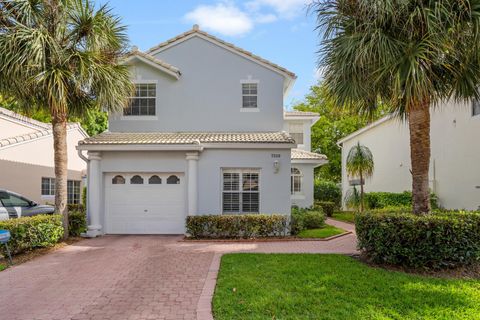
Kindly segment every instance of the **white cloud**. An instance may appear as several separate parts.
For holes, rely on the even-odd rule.
[[[247,33],[253,29],[254,23],[253,19],[244,12],[235,6],[233,2],[221,2],[214,5],[201,5],[197,7],[192,11],[188,12],[185,16],[186,20],[194,23],[205,29],[229,36],[239,36]]]
[[[260,14],[255,17],[255,22],[260,23],[270,23],[274,22],[279,18],[274,14]]]
[[[248,10],[257,11],[264,7],[268,7],[274,10],[279,16],[286,18],[292,18],[296,16],[303,11],[304,11],[308,4],[312,3],[312,0],[252,0],[245,5],[250,9]]]

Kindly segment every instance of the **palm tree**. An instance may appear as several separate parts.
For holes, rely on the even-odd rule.
[[[96,9],[89,0],[0,0],[0,93],[15,99],[22,107],[33,112],[47,109],[51,116],[55,154],[55,204],[57,212],[63,215],[64,237],[68,237],[67,188],[67,122],[70,116],[80,116],[93,108],[111,110],[119,110],[127,104],[127,98],[133,88],[127,67],[119,64],[119,60],[124,53],[127,42],[125,27],[120,24],[120,20],[105,5]]]
[[[363,212],[364,206],[364,180],[371,177],[373,175],[374,167],[374,163],[373,156],[369,148],[360,144],[360,142],[356,142],[358,144],[351,148],[348,154],[346,161],[346,169],[348,174],[352,176],[360,177],[360,212]]]
[[[472,0],[428,0],[416,1],[384,0],[380,1],[358,0],[324,0],[315,2],[312,7],[315,11],[322,40],[319,63],[324,71],[324,82],[338,105],[354,108],[360,114],[368,114],[375,110],[379,101],[390,106],[390,111],[407,120],[409,125],[410,137],[413,207],[413,212],[417,214],[430,212],[429,188],[430,140],[430,109],[447,100],[464,101],[479,97],[478,87],[480,80],[480,2]]]

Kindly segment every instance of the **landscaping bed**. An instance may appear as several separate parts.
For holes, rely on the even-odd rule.
[[[371,267],[350,257],[339,255],[299,254],[227,254],[222,257],[213,303],[213,311],[215,320],[232,319],[476,319],[480,318],[480,280],[442,279],[408,274]]]

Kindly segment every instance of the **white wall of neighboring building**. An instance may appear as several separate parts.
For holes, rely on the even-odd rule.
[[[460,209],[477,210],[480,205],[480,171],[477,166],[480,161],[480,143],[476,142],[480,134],[480,116],[472,116],[472,110],[471,103],[459,103],[448,102],[440,105],[432,110],[431,123],[431,142],[430,189],[437,194],[441,206],[450,209]],[[352,134],[350,139],[345,140],[342,145],[342,188],[344,196],[350,188],[345,166],[348,152],[358,141],[369,148],[372,152],[374,157],[375,169],[373,177],[366,181],[365,188],[367,192],[374,191],[400,192],[411,189],[409,133],[408,124],[394,118],[382,122],[366,130],[362,129],[357,133]]]
[[[31,126],[28,126],[12,119],[4,118],[3,118],[0,113],[0,139],[2,139],[16,136],[23,135],[29,133],[33,131]]]
[[[54,158],[53,135],[50,134],[42,137],[14,144],[0,149],[0,159],[18,162],[33,164],[41,166],[53,167],[54,163]],[[67,136],[67,142],[68,170],[81,171],[86,169],[86,164],[83,160],[79,158],[76,148],[77,143],[84,139],[85,135],[77,128],[68,129]]]

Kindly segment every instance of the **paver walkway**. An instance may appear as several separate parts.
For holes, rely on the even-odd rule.
[[[210,301],[214,288],[216,276],[221,254],[230,252],[299,253],[338,253],[351,254],[356,252],[356,242],[354,233],[327,242],[309,241],[275,242],[182,242],[179,236],[106,236],[94,239],[86,239],[18,266],[0,272],[0,318],[12,320],[36,320],[99,319],[103,320],[142,319],[198,319],[211,319]],[[347,229],[350,225],[330,220],[328,223]]]

